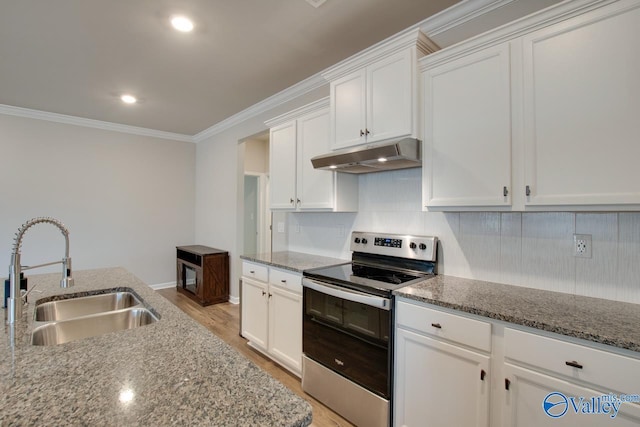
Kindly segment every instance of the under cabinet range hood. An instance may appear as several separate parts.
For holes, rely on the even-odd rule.
[[[311,159],[312,164],[315,169],[334,170],[338,172],[357,174],[421,167],[421,141],[414,138],[405,138],[400,140],[373,145],[368,145],[339,150],[324,155],[316,156]]]

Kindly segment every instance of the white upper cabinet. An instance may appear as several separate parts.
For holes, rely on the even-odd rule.
[[[425,104],[423,113],[425,118],[424,141],[423,183],[424,203],[426,207],[459,206],[492,206],[511,205],[511,124],[510,47],[508,42],[435,66],[426,61],[427,69],[422,73]]]
[[[640,36],[640,0],[621,0],[617,1],[568,1],[430,55],[419,61],[424,96],[423,205],[426,210],[586,210],[637,209],[640,205],[640,169],[636,165],[640,150],[637,139],[640,134],[640,78],[640,50],[628,48]]]
[[[365,141],[364,131],[366,128],[366,99],[365,95],[366,91],[366,74],[365,70],[360,70],[330,83],[331,101],[331,118],[332,122],[331,131],[331,141],[335,141],[330,146],[335,149],[359,144]]]
[[[270,205],[271,209],[295,211],[357,211],[358,199],[358,176],[350,174],[340,174],[330,171],[313,169],[310,158],[330,151],[329,134],[329,120],[328,97],[318,101],[267,122],[270,128]]]
[[[373,47],[339,64],[324,74],[325,78],[330,81],[330,93],[331,145],[332,149],[339,149],[366,143],[371,143],[406,136],[418,136],[417,94],[417,58],[427,53],[437,50],[437,46],[432,43],[418,30],[413,30],[382,44]]]
[[[637,1],[622,1],[532,33],[523,37],[524,99],[525,185],[529,187],[528,205],[557,205],[640,204],[640,169],[637,164],[640,157],[640,51],[635,44],[640,38],[640,6]]]
[[[273,209],[291,209],[295,208],[296,196],[296,122],[295,120],[270,129],[270,207]]]

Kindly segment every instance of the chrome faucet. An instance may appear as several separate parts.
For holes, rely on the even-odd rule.
[[[14,240],[11,257],[11,264],[9,267],[10,289],[10,295],[7,306],[7,323],[12,324],[21,318],[24,301],[20,288],[20,276],[22,271],[61,263],[63,267],[62,276],[60,287],[65,288],[73,286],[74,282],[71,273],[71,259],[69,256],[69,233],[67,228],[59,221],[50,217],[39,217],[30,220],[23,224],[19,229]],[[65,238],[65,254],[61,261],[57,261],[33,266],[21,266],[20,261],[20,251],[23,237],[26,231],[33,226],[40,223],[49,223],[59,228]]]

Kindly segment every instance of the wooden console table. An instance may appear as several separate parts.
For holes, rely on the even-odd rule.
[[[177,253],[177,290],[192,298],[203,306],[229,301],[229,256],[227,251],[200,245],[193,245],[176,247]]]

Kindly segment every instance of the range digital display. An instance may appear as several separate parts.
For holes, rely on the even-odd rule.
[[[397,248],[401,248],[402,246],[402,239],[398,239],[386,238],[376,237],[374,241],[374,246],[379,246]]]

